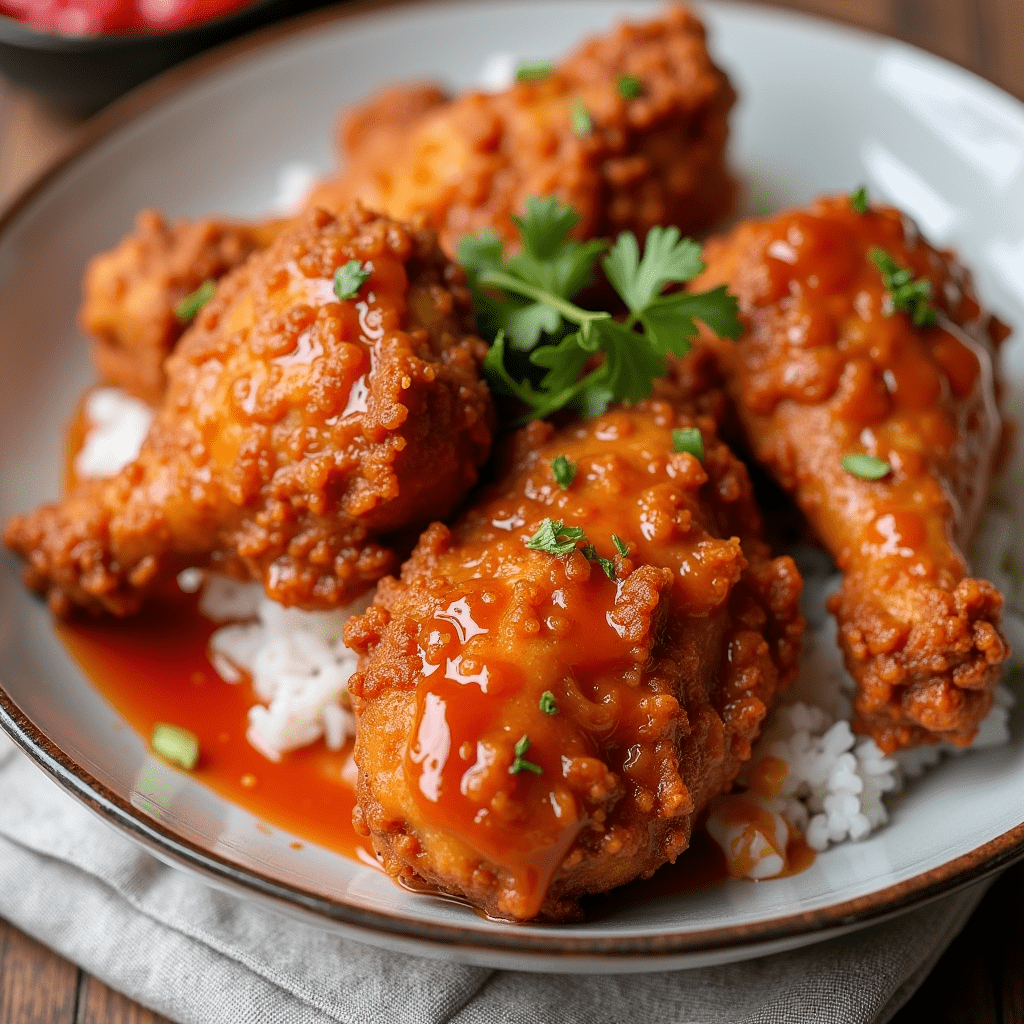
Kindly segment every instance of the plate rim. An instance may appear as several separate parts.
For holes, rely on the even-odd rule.
[[[425,922],[397,913],[368,909],[294,885],[199,846],[120,797],[44,733],[18,705],[0,679],[0,726],[40,769],[94,813],[158,857],[234,893],[258,899],[325,927],[342,929],[374,945],[389,937],[429,950],[441,945],[458,959],[514,957],[520,969],[538,969],[537,958],[557,954],[562,964],[580,959],[648,970],[651,956],[677,960],[721,954],[720,959],[739,959],[745,951],[787,941],[790,946],[820,941],[842,931],[876,924],[981,881],[1024,858],[1024,821],[960,856],[886,887],[841,902],[791,914],[716,927],[627,936],[590,936],[561,932],[557,926],[519,935],[441,922]],[[92,149],[161,104],[234,64],[241,64],[285,39],[381,13],[477,6],[470,0],[352,0],[345,4],[293,18],[246,35],[181,63],[118,99],[79,128],[68,145],[0,208],[0,241],[30,204]],[[885,34],[826,17],[760,4],[698,0],[697,9],[749,12],[773,20],[816,26],[879,45],[896,45],[1010,102],[1024,123],[1024,103],[985,78],[949,60]],[[617,0],[590,0],[612,8]]]

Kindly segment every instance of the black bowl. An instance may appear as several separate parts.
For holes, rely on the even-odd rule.
[[[31,88],[63,108],[83,114],[94,111],[141,82],[185,58],[242,33],[261,27],[277,19],[325,5],[326,0],[256,0],[250,6],[215,20],[171,31],[121,35],[74,37],[57,35],[0,14],[0,71],[15,83]]]

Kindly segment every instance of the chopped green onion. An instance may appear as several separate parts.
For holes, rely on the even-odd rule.
[[[696,428],[679,428],[672,431],[673,448],[678,452],[687,452],[699,460],[704,458],[704,447],[703,440],[700,430]]]
[[[189,771],[195,768],[199,758],[199,741],[195,734],[188,730],[172,724],[159,723],[154,726],[152,737],[152,748],[165,759]]]
[[[578,101],[573,101],[570,107],[570,122],[575,134],[582,137],[590,135],[593,130],[593,121],[588,111],[584,105]]]
[[[842,466],[849,473],[859,478],[869,480],[879,480],[892,473],[892,467],[888,462],[871,455],[853,453],[845,456],[842,460]]]
[[[336,270],[334,281],[334,291],[339,300],[347,301],[356,297],[361,287],[371,275],[371,271],[364,264],[357,260],[350,260]]]
[[[616,86],[619,93],[624,99],[631,99],[639,97],[643,92],[644,87],[643,82],[638,76],[627,74],[619,74],[616,80]]]
[[[552,471],[556,481],[562,490],[567,490],[572,484],[577,472],[577,464],[563,455],[558,455],[551,463]]]
[[[549,690],[546,690],[541,696],[539,703],[539,707],[542,712],[547,715],[553,715],[558,713],[558,710],[554,694]]]
[[[851,206],[857,215],[863,215],[867,213],[868,209],[868,201],[866,188],[862,186],[853,193],[850,200]]]
[[[628,556],[629,552],[629,548],[625,541],[624,541],[618,536],[613,534],[612,537],[613,542],[619,555],[624,558]]]
[[[516,72],[516,80],[519,82],[531,82],[539,80],[547,76],[551,71],[551,65],[546,62],[529,62],[519,66]]]
[[[523,735],[514,747],[515,757],[512,764],[508,770],[510,774],[517,774],[523,771],[528,771],[538,775],[543,774],[543,769],[538,765],[528,760],[526,760],[524,756],[528,751],[530,747],[530,741],[527,735]]]
[[[186,324],[192,321],[213,296],[216,290],[217,282],[212,278],[206,280],[192,293],[177,303],[174,309],[175,318],[182,324]]]

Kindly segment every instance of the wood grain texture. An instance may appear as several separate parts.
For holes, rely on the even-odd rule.
[[[74,1020],[74,1024],[170,1024],[166,1019],[143,1007],[110,988],[94,977],[84,974],[79,993],[77,1015]]]
[[[79,976],[79,969],[0,919],[0,1023],[9,1024],[73,1024]]]
[[[1018,865],[998,881],[920,989],[893,1020],[893,1024],[1024,1024],[1024,865]],[[823,16],[919,45],[982,75],[1024,100],[1024,0],[783,0],[775,5]],[[120,995],[0,920],[0,1024],[165,1024],[164,1019]],[[0,204],[6,200],[62,149],[75,127],[74,119],[36,100],[30,93],[9,86],[0,77]]]

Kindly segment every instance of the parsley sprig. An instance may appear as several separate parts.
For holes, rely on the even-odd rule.
[[[938,310],[932,302],[932,283],[927,277],[915,279],[911,269],[899,265],[885,250],[878,247],[872,247],[868,254],[870,260],[879,270],[884,284],[891,298],[894,311],[909,313],[915,327],[931,326],[937,322]]]
[[[631,232],[625,232],[611,245],[603,240],[580,242],[568,237],[581,218],[574,209],[551,199],[529,198],[525,217],[517,219],[523,250],[506,260],[501,241],[490,231],[466,239],[459,245],[459,256],[476,299],[480,330],[493,341],[484,368],[493,387],[517,398],[529,409],[523,420],[545,416],[565,406],[576,406],[589,416],[602,413],[611,401],[633,403],[651,395],[654,381],[667,373],[667,354],[685,355],[698,333],[697,319],[724,337],[738,338],[742,332],[736,300],[721,286],[706,292],[661,294],[665,287],[689,281],[704,269],[698,243],[681,237],[677,228],[654,227],[648,233],[641,258],[639,242]],[[585,309],[572,301],[593,278],[599,259],[606,253],[600,266],[629,311],[621,323],[605,311]]]
[[[525,541],[528,548],[561,557],[567,557],[582,543],[581,552],[588,561],[596,562],[602,569],[609,580],[615,581],[615,568],[613,560],[598,555],[596,547],[588,541],[584,529],[580,527],[566,526],[563,521],[545,518],[534,534]],[[614,538],[617,550],[624,555],[619,538]]]

